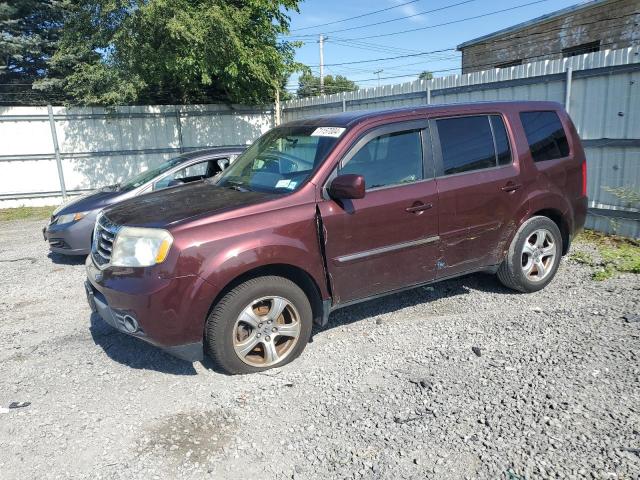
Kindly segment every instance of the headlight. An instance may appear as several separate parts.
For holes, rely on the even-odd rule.
[[[56,223],[59,224],[63,224],[75,222],[80,220],[86,216],[89,212],[75,212],[77,213],[73,213],[61,215],[57,217],[57,219]]]
[[[136,267],[142,267],[151,266],[163,262],[166,258],[173,241],[171,234],[165,230],[152,228],[126,227],[120,229],[116,237],[113,247],[111,261],[111,266]]]

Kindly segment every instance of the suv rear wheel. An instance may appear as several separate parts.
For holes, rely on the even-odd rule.
[[[510,246],[507,256],[499,268],[497,275],[502,284],[509,288],[526,293],[538,291],[543,288],[553,279],[559,266],[562,249],[562,239],[560,231],[555,223],[547,217],[541,216],[535,216],[525,222],[517,232]]]
[[[219,368],[228,373],[235,374],[253,373],[284,365],[292,361],[301,354],[309,340],[312,328],[312,310],[309,300],[301,288],[286,278],[274,276],[266,276],[249,280],[239,285],[227,293],[214,308],[207,321],[205,340],[207,352]]]

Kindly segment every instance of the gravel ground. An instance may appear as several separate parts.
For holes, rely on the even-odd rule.
[[[600,283],[590,279],[591,268],[564,259],[556,279],[544,291],[529,295],[515,294],[501,287],[492,275],[473,275],[340,310],[331,315],[329,328],[318,330],[302,357],[284,368],[257,375],[230,377],[213,372],[207,364],[187,364],[112,330],[91,314],[83,293],[84,264],[49,256],[39,231],[42,221],[0,222],[0,408],[13,401],[32,402],[27,408],[0,409],[0,476],[3,480],[37,478],[201,478],[234,479],[433,478],[437,479],[640,478],[640,323],[624,321],[623,316],[640,313],[640,280],[629,273]]]

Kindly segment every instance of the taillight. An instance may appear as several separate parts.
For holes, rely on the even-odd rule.
[[[586,161],[585,159],[582,163],[582,196],[587,196],[587,166]]]

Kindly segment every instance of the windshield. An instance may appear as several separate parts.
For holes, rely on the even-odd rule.
[[[184,157],[180,156],[169,160],[152,169],[144,171],[137,175],[127,180],[120,185],[120,189],[124,191],[131,190],[140,186],[146,183],[184,161]]]
[[[340,127],[322,127],[295,126],[274,128],[255,141],[250,148],[237,158],[218,180],[217,185],[227,187],[271,193],[289,193],[297,189],[324,160],[336,143],[339,137],[345,129]]]

